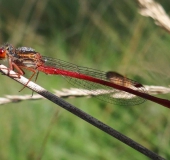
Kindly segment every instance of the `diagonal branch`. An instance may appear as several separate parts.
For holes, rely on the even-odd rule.
[[[29,80],[22,76],[20,78],[16,78],[9,76],[9,74],[8,70],[4,65],[0,65],[0,72],[1,72],[14,80],[24,85],[28,84],[27,85],[26,87],[36,92],[47,99],[65,109],[75,115],[89,123],[94,126],[115,138],[129,146],[140,152],[148,157],[152,159],[159,160],[163,160],[165,159],[153,152],[141,145],[129,138],[115,130],[109,126],[105,124],[84,112],[79,109],[76,107],[66,102],[55,95],[49,92],[40,86],[32,82],[30,82],[27,84],[28,81]],[[10,71],[10,75],[15,74],[17,74],[13,71]]]

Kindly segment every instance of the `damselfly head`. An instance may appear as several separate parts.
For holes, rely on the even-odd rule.
[[[10,44],[6,44],[1,47],[0,48],[0,58],[1,60],[6,58],[8,55],[12,55],[16,53],[15,52],[14,47]]]
[[[4,48],[0,48],[0,60],[2,60],[6,58],[6,50]]]
[[[10,44],[6,44],[1,47],[0,48],[0,58],[1,60],[6,58],[9,53],[11,49],[11,45]]]

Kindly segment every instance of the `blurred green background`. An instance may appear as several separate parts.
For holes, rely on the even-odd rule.
[[[118,1],[110,0],[71,0],[0,0],[0,44],[7,42],[11,43],[15,46],[28,46],[35,49],[43,55],[60,59],[80,65],[105,71],[113,70],[127,76],[144,84],[151,85],[168,86],[169,84],[170,36],[167,32],[155,25],[152,19],[141,16],[138,12],[138,7],[136,1],[130,1],[122,0]],[[67,160],[71,159],[78,160],[85,160],[89,159],[98,160],[108,160],[113,159],[126,160],[128,159],[147,160],[148,158],[101,131],[81,120],[75,116],[46,100],[41,100],[37,101],[27,101],[19,103],[13,103],[6,105],[0,106],[0,160],[28,160],[32,159],[57,160]],[[170,125],[169,110],[161,106],[149,101],[137,106],[127,107],[118,106],[101,102],[94,98],[74,98],[65,100],[71,103],[146,147],[169,160],[170,158]],[[18,92],[23,86],[2,75],[1,80],[0,94],[3,98],[4,95],[31,94],[30,90],[26,89],[20,93]],[[57,76],[47,76],[41,72],[37,83],[49,90],[71,87],[61,78]],[[160,1],[168,14],[170,11],[170,1]],[[158,97],[169,98],[169,95],[160,95]]]

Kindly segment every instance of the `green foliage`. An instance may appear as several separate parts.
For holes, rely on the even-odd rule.
[[[0,38],[1,44],[9,42],[16,46],[28,46],[34,48],[39,52],[44,55],[65,60],[79,65],[107,71],[113,70],[125,75],[144,84],[169,86],[169,74],[170,47],[169,43],[170,39],[168,33],[159,27],[155,25],[151,19],[139,15],[137,5],[134,1],[127,1],[123,0],[119,1],[109,0],[87,1],[79,0],[43,0],[39,1],[19,0],[0,0]],[[0,159],[6,160],[11,159],[23,160],[24,159],[36,159],[40,158],[49,160],[58,159],[65,160],[70,159],[79,160],[94,159],[98,160],[117,159],[121,160],[134,159],[140,159],[144,160],[148,158],[97,129],[46,100],[40,101],[31,101],[1,106],[0,110],[0,133],[1,137],[0,144]],[[169,110],[153,103],[147,102],[138,106],[126,107],[117,106],[101,102],[93,98],[79,98],[75,99],[66,99],[71,103],[97,118],[146,147],[168,159],[170,158],[169,151],[170,147],[169,143],[170,121],[168,112]],[[41,73],[37,82],[49,90],[70,87],[67,83],[57,76],[48,76]],[[2,75],[1,78],[1,88],[0,92],[1,96],[8,94],[17,94],[32,93],[26,89],[20,93],[18,93],[22,86]],[[162,2],[167,9],[169,2]],[[163,95],[165,99],[168,96]]]

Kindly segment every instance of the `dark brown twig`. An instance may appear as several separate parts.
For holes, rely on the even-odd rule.
[[[25,85],[27,84],[27,86],[25,86],[29,88],[33,91],[36,92],[52,102],[67,110],[68,111],[82,119],[94,126],[115,138],[129,146],[140,152],[150,158],[156,160],[163,160],[165,159],[153,152],[141,145],[129,138],[100,121],[84,112],[76,107],[70,104],[62,99],[51,93],[46,90],[40,86],[30,81],[28,84],[27,83],[28,81],[29,80],[22,76],[19,77],[21,78],[16,78],[9,76],[8,70],[4,65],[0,65],[0,72],[1,72],[9,77],[22,84]],[[17,74],[13,71],[10,71],[10,75],[15,74]]]

